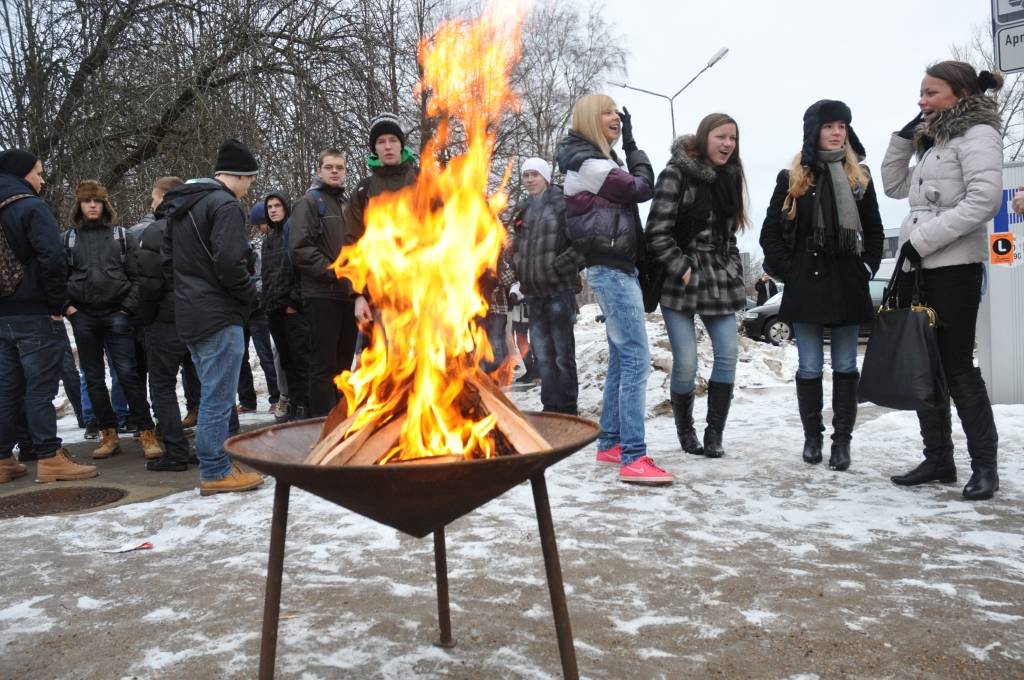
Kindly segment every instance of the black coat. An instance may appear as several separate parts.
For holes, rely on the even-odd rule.
[[[574,291],[577,274],[565,221],[565,204],[562,187],[558,185],[551,185],[540,197],[524,199],[514,210],[509,231],[511,236],[510,248],[516,277],[522,293],[529,296],[550,296],[558,293]],[[570,260],[568,266],[561,266],[560,262],[566,258]]]
[[[137,310],[139,298],[137,263],[137,240],[125,229],[123,245],[113,227],[102,222],[84,222],[80,225],[71,227],[76,233],[68,253],[68,277],[67,292],[69,303],[77,308],[102,314],[123,310],[134,316]]]
[[[162,212],[158,211],[156,218],[141,230],[137,259],[137,266],[139,286],[139,303],[136,313],[136,322],[141,325],[148,325],[154,322],[175,323],[173,279],[166,276],[163,266],[162,250],[165,237],[166,219]]]
[[[326,186],[318,179],[310,189],[292,205],[289,246],[292,261],[299,271],[303,299],[352,299],[351,283],[346,279],[338,279],[330,266],[337,258],[345,244],[350,242],[344,212],[348,200],[343,188],[335,189]]]
[[[249,246],[246,236],[245,217],[239,202],[224,184],[214,179],[207,179],[177,187],[168,192],[163,205],[167,212],[167,224],[162,252],[165,273],[173,278],[176,329],[183,343],[193,343],[232,325],[245,326],[256,301],[256,286],[248,268]]]
[[[25,180],[9,175],[0,175],[0,202],[17,194],[28,194],[32,196],[11,203],[0,212],[0,219],[9,245],[17,258],[24,266],[24,274],[12,295],[0,297],[0,316],[60,314],[66,301],[66,257],[56,221],[49,207]]]
[[[785,219],[782,206],[788,193],[790,171],[784,170],[778,174],[777,182],[760,235],[765,270],[785,284],[779,318],[789,322],[811,323],[829,326],[847,325],[873,320],[874,314],[868,283],[879,267],[884,239],[884,229],[879,213],[874,185],[871,181],[857,204],[863,232],[863,252],[861,258],[854,254],[838,255],[821,252],[814,247],[812,238],[815,185],[803,196],[797,199],[797,216],[794,224]]]
[[[279,199],[285,207],[285,220],[276,224],[267,217],[269,230],[263,241],[261,250],[262,306],[265,312],[272,313],[284,310],[289,306],[297,310],[301,309],[302,301],[298,270],[292,263],[288,251],[288,245],[285,241],[284,226],[290,213],[290,203],[283,193],[274,192],[267,195],[267,200],[273,197]]]

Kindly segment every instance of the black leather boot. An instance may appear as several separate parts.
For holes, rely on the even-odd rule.
[[[963,497],[968,500],[981,500],[990,499],[999,488],[999,480],[997,470],[997,456],[998,438],[991,406],[984,381],[978,368],[955,376],[947,376],[951,397],[954,403],[967,439],[968,450],[971,457],[972,476],[963,490]]]
[[[802,456],[805,463],[816,464],[822,461],[823,434],[824,430],[822,415],[823,400],[822,387],[822,380],[820,376],[812,379],[796,378],[796,387],[798,403],[798,408],[804,432],[804,442]]]
[[[859,377],[859,373],[841,373],[833,372],[833,393],[832,397],[833,413],[833,428],[831,452],[829,464],[830,468],[837,471],[844,471],[848,469],[850,464],[850,446],[857,413],[857,388]]]
[[[703,455],[703,448],[695,433],[693,416],[694,392],[692,391],[686,394],[670,393],[672,409],[679,442],[682,449],[689,454]]]
[[[724,450],[722,446],[722,439],[731,403],[733,392],[733,384],[708,381],[708,398],[706,422],[707,423],[703,438],[703,449],[705,457],[716,458],[724,456]]]
[[[892,483],[903,486],[913,486],[935,481],[943,483],[955,483],[958,479],[953,455],[954,451],[951,435],[951,415],[948,399],[944,406],[934,409],[917,411],[922,439],[925,447],[923,452],[925,460],[912,470],[904,474],[891,477]]]

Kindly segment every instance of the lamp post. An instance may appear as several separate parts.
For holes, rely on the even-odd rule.
[[[674,114],[674,99],[678,96],[703,73],[712,67],[728,53],[728,48],[723,47],[714,54],[708,61],[704,67],[676,92],[671,96],[641,88],[632,86],[625,83],[611,82],[608,83],[614,86],[637,91],[668,100],[670,108],[670,112],[672,125],[672,138],[676,137]]]

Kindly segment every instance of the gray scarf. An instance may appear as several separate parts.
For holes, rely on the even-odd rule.
[[[813,232],[815,245],[826,252],[839,254],[846,253],[860,255],[863,251],[863,230],[859,215],[857,201],[863,196],[863,191],[858,187],[856,192],[850,187],[844,168],[843,162],[846,152],[845,147],[832,151],[818,151],[818,166],[828,171],[819,175],[820,185],[816,193],[815,222]]]

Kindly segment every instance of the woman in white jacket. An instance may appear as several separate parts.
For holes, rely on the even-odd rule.
[[[885,193],[892,198],[909,198],[911,211],[901,225],[900,252],[913,267],[922,271],[922,299],[938,313],[937,339],[943,369],[967,439],[973,473],[962,493],[966,500],[990,499],[999,487],[996,458],[998,438],[985,384],[973,361],[976,323],[987,251],[987,224],[998,212],[1002,198],[1002,144],[1001,123],[995,100],[984,92],[1002,87],[1002,77],[958,61],[945,61],[929,66],[922,82],[918,116],[892,137],[881,169]],[[952,484],[957,478],[952,445],[949,401],[942,408],[917,412],[924,444],[924,461],[912,471],[891,478],[895,484],[909,486],[935,481]],[[914,278],[905,274],[900,277],[901,300],[907,297]],[[918,162],[912,167],[908,164],[916,152]]]

